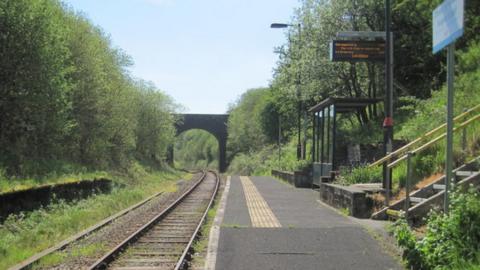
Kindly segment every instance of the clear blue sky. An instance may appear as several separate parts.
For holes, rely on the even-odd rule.
[[[269,29],[271,22],[289,22],[300,3],[296,0],[63,0],[76,10],[81,11],[95,24],[99,26],[110,35],[114,45],[121,48],[132,57],[135,64],[130,70],[135,77],[154,82],[156,86],[174,98],[177,103],[182,104],[189,113],[224,113],[230,104],[249,88],[267,86],[272,77],[272,72],[278,57],[273,51],[274,47],[286,43],[285,31],[281,29]]]

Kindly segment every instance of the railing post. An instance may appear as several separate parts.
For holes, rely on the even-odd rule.
[[[389,158],[388,160],[386,160],[384,164],[385,172],[385,187],[386,191],[385,198],[385,203],[386,207],[388,207],[390,203],[391,187],[390,182],[391,184],[390,177],[391,176],[390,169],[388,167],[390,160]],[[387,156],[391,153],[387,151],[386,156]]]
[[[462,147],[463,153],[465,153],[467,146],[467,126],[465,126],[464,128],[463,126],[462,135]]]
[[[412,175],[412,168],[411,159],[413,155],[412,152],[408,152],[407,155],[407,173],[405,187],[406,196],[405,199],[405,218],[408,219],[408,211],[410,207],[410,183]]]

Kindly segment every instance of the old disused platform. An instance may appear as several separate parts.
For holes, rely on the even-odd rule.
[[[237,177],[231,177],[229,190],[218,242],[215,269],[219,270],[224,269],[234,270],[241,269],[374,269],[402,269],[401,265],[393,258],[384,252],[381,246],[361,225],[323,205],[318,200],[318,193],[308,189],[298,189],[269,177]]]

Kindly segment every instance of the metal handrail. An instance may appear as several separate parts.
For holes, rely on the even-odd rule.
[[[446,133],[442,133],[441,135],[433,139],[410,152],[413,155],[417,154],[428,148],[435,143],[442,139],[446,136]],[[458,130],[465,128],[476,120],[480,118],[480,114],[477,115],[462,123],[458,126],[454,128],[453,127],[453,132],[456,132]],[[392,168],[396,166],[402,161],[408,158],[408,153],[395,160],[387,165],[388,168]]]
[[[374,167],[385,163],[402,154],[403,154],[419,142],[433,135],[437,132],[446,127],[446,123],[445,123],[419,137],[411,142],[391,153],[376,161],[369,165],[369,167]],[[480,109],[480,105],[479,105],[467,110],[459,115],[453,119],[454,122],[459,120],[463,118],[469,114]]]

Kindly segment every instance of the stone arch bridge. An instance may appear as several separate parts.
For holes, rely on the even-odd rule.
[[[228,135],[227,126],[229,114],[177,114],[176,116],[180,119],[175,123],[176,131],[176,137],[183,132],[193,129],[199,129],[204,130],[208,132],[214,136],[217,140],[219,145],[219,168],[220,172],[225,172],[227,165],[226,148]],[[173,154],[173,147],[172,147],[169,160],[173,162],[174,159]]]

